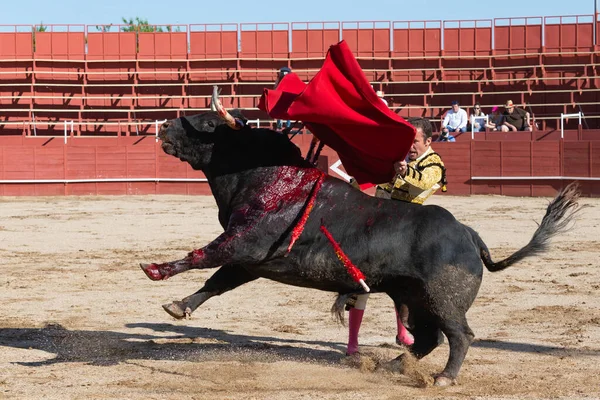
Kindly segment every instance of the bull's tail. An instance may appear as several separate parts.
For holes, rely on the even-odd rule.
[[[344,313],[346,306],[350,299],[354,295],[351,293],[343,294],[339,293],[331,309],[331,313],[335,320],[343,326],[345,326],[345,322]]]
[[[504,269],[527,257],[538,255],[548,250],[549,240],[557,234],[565,232],[569,230],[571,226],[571,222],[576,213],[581,210],[578,200],[580,196],[579,186],[575,181],[562,189],[547,207],[546,213],[529,243],[525,246],[508,257],[498,262],[493,262],[487,247],[478,234],[472,229],[467,227],[477,245],[480,249],[480,255],[487,269],[491,272],[496,272]]]

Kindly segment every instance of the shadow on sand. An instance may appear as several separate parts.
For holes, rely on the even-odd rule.
[[[29,366],[38,366],[69,362],[82,362],[94,365],[114,365],[127,360],[186,360],[203,361],[229,359],[234,360],[242,358],[252,361],[275,361],[283,359],[305,362],[317,361],[321,363],[338,363],[344,356],[345,344],[341,343],[287,339],[273,337],[238,335],[215,329],[180,326],[164,323],[127,324],[126,328],[152,330],[147,334],[132,332],[69,330],[58,324],[49,324],[42,328],[0,328],[0,346],[27,349],[34,349],[54,354],[54,358],[37,362],[16,362],[20,365]],[[308,348],[312,345],[324,349]]]
[[[345,343],[289,339],[264,336],[252,336],[232,334],[225,331],[206,328],[181,326],[165,323],[139,323],[126,325],[126,328],[138,330],[143,329],[151,331],[147,334],[132,332],[69,330],[57,324],[50,324],[42,328],[0,328],[0,346],[39,350],[56,355],[51,359],[33,362],[16,362],[20,365],[33,367],[58,363],[75,362],[82,362],[94,365],[112,365],[133,360],[179,360],[202,361],[220,360],[264,362],[273,362],[283,360],[303,362],[317,362],[323,364],[338,364],[345,356]],[[489,340],[476,340],[472,346],[480,348],[495,349],[502,351],[546,354],[560,356],[600,356],[599,352],[595,350],[575,349],[551,346]]]

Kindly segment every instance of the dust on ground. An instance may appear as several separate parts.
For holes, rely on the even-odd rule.
[[[548,253],[498,273],[485,272],[483,285],[467,319],[477,337],[467,356],[457,386],[441,389],[430,386],[430,374],[441,371],[448,355],[447,343],[419,362],[407,357],[401,362],[391,361],[404,351],[394,344],[395,326],[392,301],[382,293],[371,296],[361,330],[361,358],[344,357],[347,330],[330,316],[334,294],[258,280],[208,301],[195,312],[191,320],[176,321],[163,311],[160,305],[193,294],[214,271],[190,271],[163,282],[150,282],[139,268],[139,263],[179,259],[192,249],[203,246],[221,233],[213,197],[168,196],[80,197],[0,198],[0,379],[0,398],[33,399],[95,398],[102,399],[412,399],[451,398],[461,399],[600,398],[600,199],[582,199],[591,206],[580,213],[574,230],[555,239]],[[457,197],[435,196],[430,203],[442,205],[479,232],[497,260],[527,243],[542,217],[549,199],[490,196]]]

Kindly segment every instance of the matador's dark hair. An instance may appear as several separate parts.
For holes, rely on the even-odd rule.
[[[416,128],[421,128],[425,137],[424,138],[425,140],[432,137],[433,130],[431,122],[427,118],[417,117],[412,117],[407,119],[407,123],[408,122]]]

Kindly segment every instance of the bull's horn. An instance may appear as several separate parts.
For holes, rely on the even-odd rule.
[[[234,117],[232,117],[222,105],[219,99],[219,88],[215,85],[213,88],[211,103],[210,107],[212,111],[216,111],[221,119],[223,119],[227,124],[230,127],[237,130],[241,128],[241,127],[236,121]]]
[[[210,107],[211,111],[216,112],[217,110],[216,104],[219,102],[219,97],[218,99],[219,93],[219,89],[217,85],[213,86],[213,90],[211,102]]]

